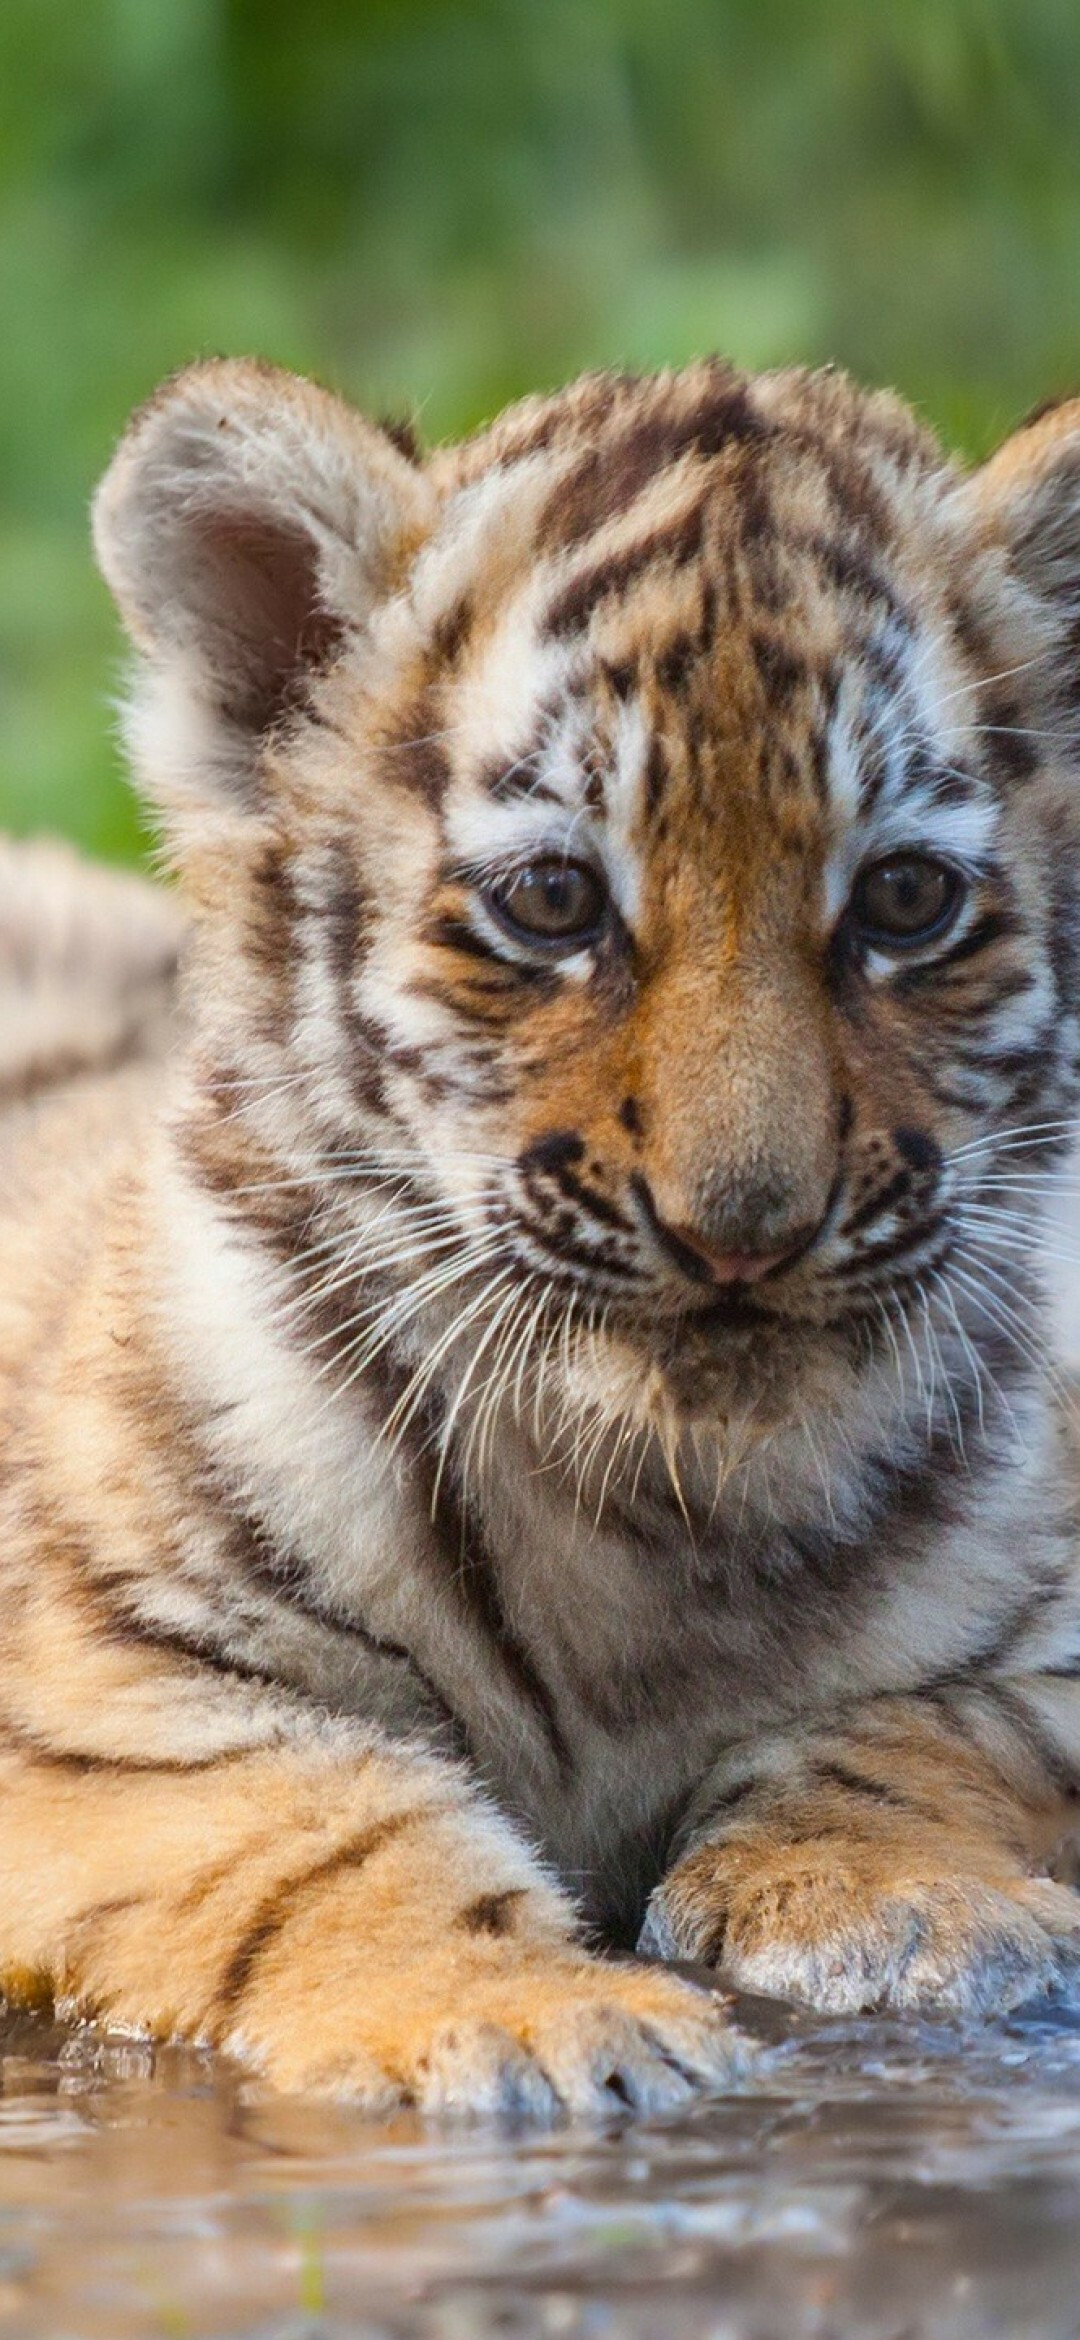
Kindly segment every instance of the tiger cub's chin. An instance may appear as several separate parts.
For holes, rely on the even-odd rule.
[[[918,2005],[982,2015],[1073,1980],[1080,1902],[1050,1875],[1073,1821],[1080,1760],[1080,1614],[1075,1469],[1050,1334],[1041,1215],[1071,1136],[1080,1063],[1075,613],[1080,586],[1080,401],[1044,412],[969,475],[897,403],[828,372],[744,376],[714,359],[670,375],[592,375],[421,461],[325,391],[257,363],[213,362],[178,375],[134,418],[96,498],[95,545],[136,651],[127,738],[179,883],[174,898],[21,846],[0,855],[0,1982],[21,1996],[216,2045],[282,2085],[433,2112],[538,2119],[664,2110],[739,2078],[748,2060],[720,1999],[625,1953],[697,1959],[734,1984],[833,2008]]]

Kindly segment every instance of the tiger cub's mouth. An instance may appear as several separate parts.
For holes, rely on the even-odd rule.
[[[841,1164],[815,1222],[786,1229],[782,1242],[769,1229],[762,1242],[760,1217],[751,1229],[758,1242],[739,1251],[663,1219],[643,1176],[632,1178],[628,1195],[596,1191],[557,1157],[530,1161],[501,1202],[503,1223],[520,1266],[620,1325],[625,1336],[670,1355],[704,1354],[734,1343],[741,1352],[804,1328],[851,1327],[887,1310],[899,1314],[946,1263],[956,1236],[952,1200],[942,1158],[906,1162],[894,1153],[889,1166],[878,1171],[868,1194],[865,1166]]]

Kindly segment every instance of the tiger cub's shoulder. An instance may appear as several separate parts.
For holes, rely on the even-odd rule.
[[[133,875],[91,864],[66,845],[49,840],[17,841],[0,837],[0,1121],[28,1103],[66,1086],[160,1054],[167,1042],[174,1009],[175,977],[184,920],[169,892]]]

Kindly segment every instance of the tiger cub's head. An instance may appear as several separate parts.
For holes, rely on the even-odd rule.
[[[710,361],[650,379],[601,374],[518,406],[468,443],[424,460],[321,390],[265,367],[221,361],[182,373],[136,417],[97,498],[98,555],[145,666],[130,722],[134,749],[201,918],[193,997],[204,1159],[222,1185],[302,1193],[292,1235],[313,1240],[331,1204],[339,1249],[370,1231],[384,1272],[412,1272],[444,1306],[453,1277],[514,1364],[508,1329],[590,1322],[692,1412],[725,1385],[796,1376],[823,1348],[844,1357],[935,1331],[955,1361],[1021,1340],[1022,1241],[1006,1231],[1035,1157],[1058,1150],[1077,1089],[1080,400],[1033,419],[982,470],[963,475],[893,397],[862,394],[836,372],[744,376]]]

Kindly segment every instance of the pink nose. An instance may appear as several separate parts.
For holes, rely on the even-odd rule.
[[[768,1253],[721,1253],[711,1250],[694,1230],[680,1225],[671,1229],[679,1243],[695,1255],[717,1286],[738,1282],[754,1282],[782,1263],[796,1246],[789,1245]]]

